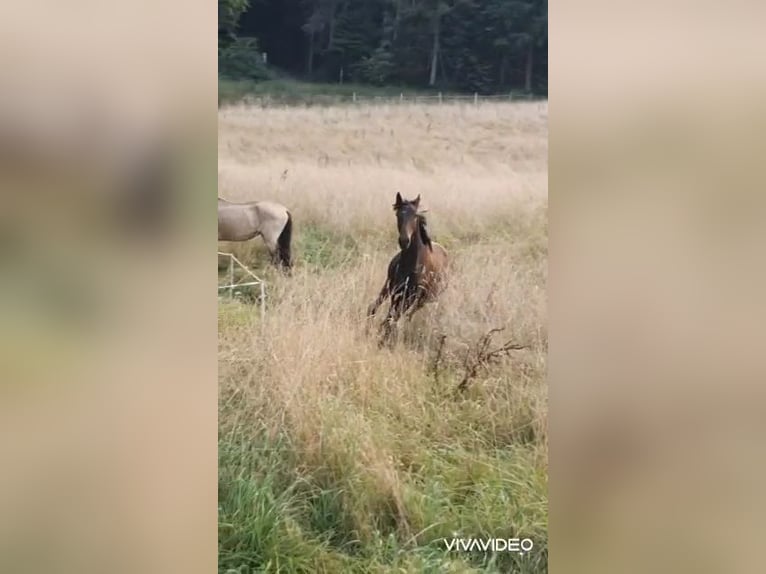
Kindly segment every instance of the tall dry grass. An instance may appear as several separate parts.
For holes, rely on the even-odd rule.
[[[546,567],[547,390],[545,385],[547,236],[547,105],[528,104],[350,107],[311,109],[222,109],[219,115],[219,194],[233,200],[276,199],[289,207],[294,216],[295,275],[283,279],[269,268],[263,247],[256,242],[224,246],[267,276],[267,312],[263,322],[252,306],[223,300],[219,307],[221,570],[254,571],[470,571],[543,571]],[[448,248],[452,268],[449,286],[441,298],[400,328],[400,342],[392,349],[378,348],[374,334],[369,336],[363,311],[382,285],[388,260],[397,250],[392,203],[396,191],[408,198],[421,194],[433,238]],[[454,536],[531,537],[537,546],[530,556],[447,554],[440,540]],[[454,392],[482,335],[495,328],[504,327],[497,344],[508,338],[529,347],[480,370],[463,394]]]

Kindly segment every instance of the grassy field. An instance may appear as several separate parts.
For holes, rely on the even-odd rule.
[[[262,241],[218,246],[234,253],[267,279],[267,309],[263,323],[255,306],[223,299],[219,305],[219,572],[249,572],[547,572],[547,410],[546,365],[547,194],[547,103],[510,104],[269,108],[224,107],[219,112],[219,195],[234,200],[274,199],[288,206],[294,215],[294,275],[282,278],[270,266]],[[397,346],[379,350],[374,334],[366,335],[365,309],[383,283],[387,263],[397,250],[395,218],[391,207],[397,190],[407,199],[421,194],[433,238],[448,249],[453,268],[449,287],[439,302],[424,308],[409,325],[402,325]],[[531,553],[447,552],[444,540],[455,538],[530,538],[535,543]],[[491,350],[508,341],[529,346],[472,370],[483,357],[479,342],[493,328],[505,328],[494,336]],[[474,370],[463,393],[455,389]]]
[[[362,97],[386,96],[390,97],[397,96],[403,93],[409,96],[430,94],[430,91],[395,87],[380,87],[356,84],[319,83],[307,82],[286,78],[278,78],[256,82],[245,80],[232,80],[219,78],[218,86],[219,98],[219,105],[236,104],[246,96],[253,97],[271,96],[279,101],[287,103],[297,103],[315,101],[318,96],[328,96],[337,98],[350,97],[355,93]]]
[[[241,103],[245,98],[271,105],[310,105],[331,106],[343,102],[350,102],[354,93],[361,100],[380,98],[394,99],[403,96],[408,99],[425,96],[435,97],[442,90],[429,88],[416,88],[393,86],[377,86],[348,83],[343,84],[307,82],[289,78],[277,78],[262,81],[234,80],[219,78],[218,87],[218,107]],[[446,98],[457,96],[470,99],[472,94],[444,91],[442,95]],[[533,99],[531,95],[521,91],[514,91],[511,95],[516,99]],[[509,93],[505,93],[494,97],[508,97]]]

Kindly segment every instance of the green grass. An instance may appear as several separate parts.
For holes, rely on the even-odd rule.
[[[300,257],[302,264],[310,266],[318,270],[338,267],[352,262],[359,255],[360,249],[359,240],[352,235],[340,233],[333,229],[317,225],[308,225],[303,229],[301,234],[295,238],[295,247],[296,253],[300,253]]]
[[[218,86],[219,98],[219,105],[237,103],[246,97],[257,98],[269,97],[272,103],[287,105],[305,104],[322,105],[333,105],[343,101],[350,101],[355,93],[359,99],[368,99],[377,97],[394,98],[403,94],[405,98],[411,99],[415,96],[433,96],[442,91],[444,97],[455,95],[467,95],[463,93],[437,89],[415,88],[399,86],[378,86],[348,83],[347,84],[307,82],[286,78],[259,81],[219,78]],[[528,96],[519,91],[517,97]]]
[[[402,512],[409,524],[404,528],[399,510],[374,485],[365,480],[364,473],[353,460],[328,457],[327,465],[309,469],[303,468],[286,435],[271,439],[264,433],[231,429],[223,432],[219,441],[219,572],[339,572],[504,572],[535,573],[547,571],[546,488],[544,473],[537,467],[532,451],[521,448],[506,450],[467,450],[459,444],[437,446],[429,443],[410,445],[413,462],[402,474],[405,495]],[[447,553],[442,539],[452,537],[454,532],[463,537],[517,537],[520,533],[534,540],[535,550],[527,556],[508,553]],[[359,529],[361,517],[373,517],[368,529]]]
[[[276,79],[257,82],[249,80],[231,80],[219,77],[219,105],[226,103],[235,103],[241,100],[246,96],[257,97],[269,96],[275,103],[290,104],[305,104],[309,103],[331,105],[343,100],[350,100],[354,93],[360,98],[381,97],[394,97],[403,94],[408,97],[416,95],[428,95],[436,92],[395,86],[380,87],[367,85],[304,82],[291,79]]]
[[[368,243],[369,238],[353,236],[323,225],[307,223],[293,237],[292,250],[296,265],[309,268],[317,273],[329,269],[335,269],[344,265],[353,264]],[[240,244],[230,244],[226,249],[234,253],[248,268],[261,277],[272,280],[275,276],[275,270],[267,250],[259,237],[251,241]],[[218,266],[219,285],[228,283],[228,259],[220,256]],[[249,277],[235,265],[235,281],[246,281]],[[252,289],[254,293],[258,290]]]
[[[267,281],[265,315],[246,301],[219,300],[219,573],[236,573],[536,573],[547,572],[547,420],[546,353],[547,201],[507,194],[505,162],[510,154],[542,153],[537,136],[524,135],[480,153],[465,168],[451,166],[451,159],[414,145],[401,156],[441,162],[457,180],[427,194],[421,187],[430,181],[405,163],[392,169],[392,180],[408,198],[422,192],[433,202],[433,237],[450,251],[450,285],[436,305],[424,309],[409,325],[402,325],[399,343],[391,348],[378,348],[376,334],[366,332],[365,310],[381,286],[389,259],[397,250],[394,221],[386,204],[377,222],[364,206],[355,211],[351,194],[374,194],[384,202],[387,181],[369,181],[365,170],[331,166],[313,169],[313,148],[302,139],[320,128],[329,140],[335,134],[322,124],[286,130],[290,137],[271,141],[257,125],[274,126],[270,113],[283,120],[283,111],[253,110],[229,142],[235,148],[230,161],[251,165],[242,150],[255,148],[271,162],[277,176],[290,161],[312,165],[285,198],[296,204],[293,277],[285,278],[272,266],[262,240],[221,245]],[[465,146],[494,126],[495,110],[486,105],[485,110],[434,112],[434,129],[449,138],[465,131]],[[492,348],[510,340],[530,347],[478,369],[464,393],[455,392],[483,335],[498,326],[506,329],[492,341]],[[449,552],[444,544],[453,538],[531,538],[535,548],[525,556],[506,552]],[[281,81],[254,85],[265,94],[296,89],[328,93],[329,87]],[[472,173],[490,187],[483,200],[463,207],[462,196],[472,199]],[[388,105],[385,117],[397,126],[412,121],[411,110]],[[313,197],[312,177],[327,177],[327,196]],[[349,146],[359,167],[373,161],[360,145]],[[270,174],[253,168],[253,188],[269,184]],[[340,226],[326,202],[349,209]],[[328,142],[328,146],[359,142],[353,134]],[[537,180],[520,177],[517,183],[539,192]],[[534,177],[546,164],[539,158],[527,167]],[[495,179],[485,179],[484,166],[499,166]],[[354,119],[363,127],[378,120],[373,115]],[[301,111],[307,118],[327,115],[327,110]],[[233,176],[221,180],[233,189],[241,183]],[[372,328],[379,326],[387,306],[383,307]]]
[[[415,418],[393,400],[382,397],[362,414],[339,397],[316,405],[320,427],[310,431],[324,436],[320,453],[309,453],[300,432],[287,423],[273,427],[274,406],[243,399],[241,393],[263,384],[258,377],[259,369],[267,370],[260,358],[246,358],[238,373],[222,385],[219,409],[219,573],[445,573],[547,573],[547,472],[538,437],[530,429],[534,416],[524,401],[515,402],[514,412],[501,416],[491,415],[495,396],[476,390],[457,400],[443,391],[460,380],[459,364],[447,364],[435,382],[426,363],[418,364],[412,374],[425,409]],[[311,273],[327,273],[357,264],[366,241],[312,223],[294,237],[300,263]],[[507,552],[447,552],[444,541],[454,538],[531,538],[535,544],[533,552],[525,556]],[[371,434],[389,452],[398,473],[400,499],[378,483],[364,461],[369,446],[362,438]],[[235,301],[223,301],[219,306],[219,330],[229,333],[254,329],[259,319],[254,307]],[[475,384],[492,389],[518,385],[513,371],[489,372]],[[241,256],[266,274],[269,262],[258,244]],[[359,376],[353,369],[337,375],[350,384]],[[545,258],[546,249],[532,252],[535,258]],[[529,240],[536,245],[542,240],[533,234]],[[280,292],[269,296],[278,304]],[[348,422],[352,411],[359,421]]]

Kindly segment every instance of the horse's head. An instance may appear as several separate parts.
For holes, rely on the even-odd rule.
[[[402,250],[406,249],[410,245],[413,236],[417,229],[418,223],[418,209],[420,201],[420,194],[413,200],[404,200],[397,191],[395,202],[393,206],[397,219],[397,224],[399,235],[399,245]]]

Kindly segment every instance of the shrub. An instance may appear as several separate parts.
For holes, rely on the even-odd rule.
[[[269,70],[264,62],[256,38],[236,38],[224,45],[219,44],[218,57],[219,74],[230,79],[265,80],[271,77]]]

